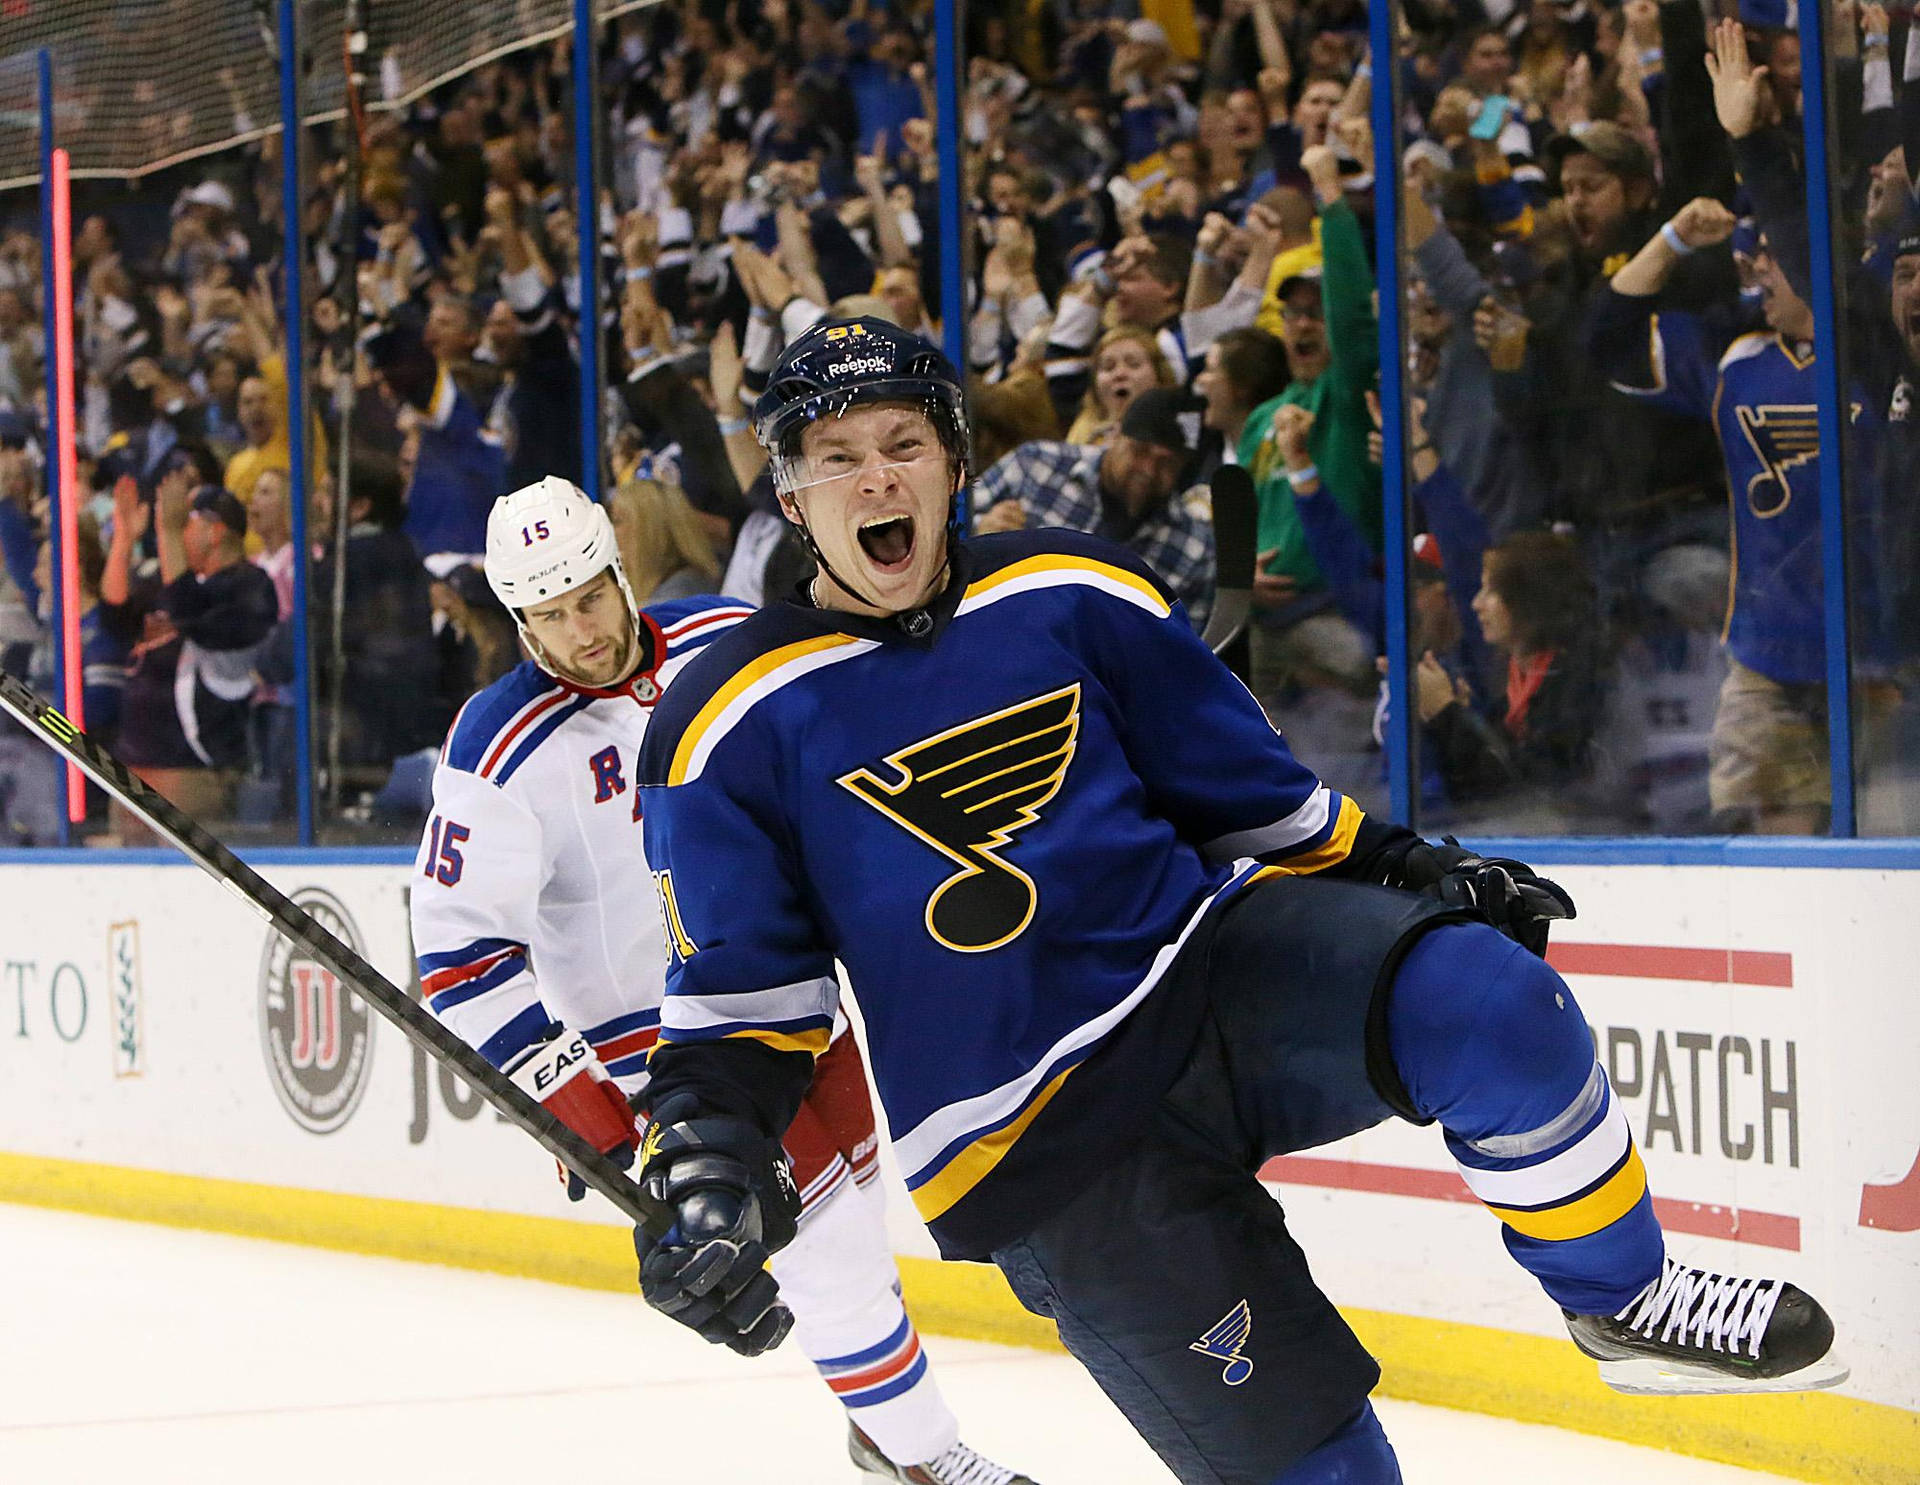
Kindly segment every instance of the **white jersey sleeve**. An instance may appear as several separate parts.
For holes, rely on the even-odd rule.
[[[435,773],[433,812],[418,855],[410,900],[410,917],[423,997],[435,1016],[497,1067],[505,1064],[547,1033],[553,1021],[538,995],[530,955],[546,866],[540,821],[508,791],[443,760]]]

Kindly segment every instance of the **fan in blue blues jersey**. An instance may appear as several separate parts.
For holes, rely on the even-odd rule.
[[[1793,1285],[1711,1276],[1667,1257],[1639,1156],[1569,988],[1543,961],[1548,922],[1573,910],[1564,892],[1515,861],[1489,861],[1372,819],[1294,759],[1250,695],[1199,641],[1166,588],[1126,550],[1075,532],[1017,531],[958,541],[949,516],[969,472],[958,378],[927,343],[869,320],[820,325],[787,347],[755,412],[786,512],[822,558],[812,585],[727,631],[691,661],[657,708],[639,763],[646,838],[673,950],[650,1075],[659,1118],[777,1131],[793,1113],[836,1021],[843,973],[861,1008],[896,1156],[920,1213],[946,1258],[994,1261],[1027,1307],[1056,1320],[1061,1337],[1181,1480],[1384,1485],[1401,1477],[1367,1399],[1379,1370],[1313,1280],[1256,1170],[1267,1157],[1330,1141],[1395,1115],[1440,1124],[1466,1181],[1499,1218],[1508,1249],[1565,1311],[1575,1339],[1617,1387],[1664,1390],[1794,1389],[1839,1381],[1826,1314]],[[680,1233],[643,1248],[642,1291],[668,1313],[748,1285],[747,1263],[690,1228],[684,1201]],[[698,1142],[641,1153],[641,1181],[672,1203]],[[731,1194],[747,1206],[773,1199],[739,1179]]]
[[[1708,197],[1690,202],[1613,277],[1596,306],[1594,355],[1619,391],[1712,424],[1724,458],[1729,485],[1734,567],[1723,639],[1730,659],[1713,723],[1709,791],[1715,818],[1722,828],[1797,833],[1824,831],[1829,800],[1824,595],[1819,503],[1819,446],[1812,313],[1764,242],[1754,260],[1765,330],[1661,306],[1660,296],[1676,266],[1692,251],[1726,241],[1736,226],[1731,211]]]
[[[636,606],[607,513],[565,480],[552,476],[496,501],[488,523],[486,575],[533,657],[472,698],[456,719],[434,775],[434,813],[422,843],[410,904],[423,998],[438,1017],[600,1151],[629,1162],[641,1137],[633,1111],[648,1104],[647,1054],[657,1041],[666,949],[641,836],[637,760],[656,704],[691,658],[751,612],[727,600],[698,598]],[[741,1157],[770,1173],[782,1143],[793,1174],[787,1210],[765,1216],[766,1239],[791,1238],[773,1263],[800,1345],[847,1413],[849,1453],[868,1475],[897,1480],[1017,1485],[1024,1480],[963,1445],[900,1298],[881,1205],[874,1114],[855,1041],[832,1036],[792,1117]],[[785,1310],[726,1338],[749,1353],[784,1332]],[[646,1137],[670,1147],[686,1127],[669,1118]]]

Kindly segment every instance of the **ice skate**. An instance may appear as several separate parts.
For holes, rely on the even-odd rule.
[[[995,1463],[958,1441],[936,1459],[924,1464],[905,1466],[894,1464],[857,1425],[850,1424],[848,1448],[851,1459],[866,1475],[907,1485],[1035,1485],[1031,1478]]]
[[[1833,1323],[1818,1302],[1793,1285],[1777,1279],[1742,1278],[1711,1273],[1667,1257],[1660,1276],[1614,1317],[1565,1314],[1575,1346],[1598,1362],[1601,1379],[1618,1392],[1640,1394],[1693,1394],[1803,1391],[1834,1386],[1848,1378],[1850,1368],[1832,1355]]]

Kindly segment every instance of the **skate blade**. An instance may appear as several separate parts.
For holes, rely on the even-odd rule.
[[[1692,1395],[1782,1393],[1818,1390],[1837,1386],[1850,1376],[1849,1366],[1831,1354],[1797,1371],[1777,1377],[1743,1379],[1705,1368],[1693,1368],[1646,1358],[1601,1361],[1598,1365],[1601,1380],[1614,1390],[1628,1395]]]

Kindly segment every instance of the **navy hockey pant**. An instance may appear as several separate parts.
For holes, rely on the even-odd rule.
[[[1398,1114],[1440,1122],[1463,1179],[1500,1215],[1508,1248],[1562,1306],[1591,1313],[1617,1311],[1659,1272],[1663,1248],[1642,1172],[1570,991],[1549,967],[1483,924],[1447,920],[1408,893],[1306,877],[1253,886],[1169,970],[1167,993],[1202,993],[1208,1005],[1196,1048],[1129,1157],[1106,1168],[1025,1236],[992,1255],[1025,1306],[1056,1321],[1063,1341],[1185,1485],[1396,1485],[1398,1472],[1376,1420],[1358,1418],[1379,1370],[1313,1279],[1278,1204],[1253,1176],[1268,1157],[1327,1143]]]

